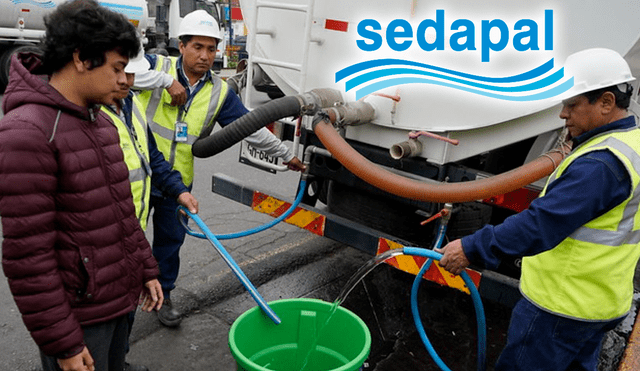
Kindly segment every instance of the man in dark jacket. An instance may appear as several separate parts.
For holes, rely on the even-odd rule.
[[[134,27],[122,16],[98,5],[94,0],[78,0],[61,5],[44,20],[47,28],[42,59],[34,54],[20,55],[12,60],[11,77],[2,102],[5,115],[0,122],[0,212],[3,228],[2,265],[13,295],[27,328],[41,350],[44,370],[122,370],[124,366],[124,347],[127,335],[127,316],[143,298],[143,310],[160,309],[163,297],[157,278],[158,270],[149,245],[136,217],[127,170],[119,144],[117,130],[105,114],[100,112],[100,104],[113,104],[126,79],[124,69],[129,59],[137,53],[139,46]]]
[[[618,52],[594,47],[569,55],[564,65],[565,74],[574,80],[573,88],[565,93],[560,118],[564,119],[572,147],[571,151],[550,176],[539,198],[533,201],[528,209],[508,218],[500,225],[488,225],[473,234],[447,244],[441,251],[444,255],[439,264],[450,273],[458,274],[472,262],[494,270],[504,258],[523,257],[519,291],[524,295],[513,309],[506,345],[495,366],[495,371],[578,370],[596,371],[602,339],[606,332],[616,327],[627,315],[631,307],[634,292],[633,277],[640,254],[639,238],[640,230],[640,133],[635,120],[628,110],[632,97],[634,77],[627,62]]]

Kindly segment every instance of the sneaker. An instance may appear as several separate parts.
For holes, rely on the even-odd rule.
[[[146,366],[142,365],[130,364],[127,362],[125,362],[125,364],[124,371],[149,371],[149,370]]]
[[[170,299],[165,299],[161,308],[157,313],[158,318],[160,322],[164,325],[168,327],[178,327],[182,320],[182,313],[175,308],[173,306]]]

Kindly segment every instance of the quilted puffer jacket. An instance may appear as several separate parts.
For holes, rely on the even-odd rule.
[[[98,107],[84,108],[70,102],[48,84],[46,77],[36,75],[41,62],[34,54],[22,54],[12,60],[10,83],[3,98],[2,107],[5,115],[0,122],[0,212],[3,233],[2,266],[15,301],[33,338],[45,354],[60,358],[74,356],[83,348],[83,334],[81,326],[101,323],[135,310],[144,283],[157,277],[158,270],[149,245],[135,215],[127,171],[115,126]]]

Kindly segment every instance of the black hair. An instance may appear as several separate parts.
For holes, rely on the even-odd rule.
[[[184,45],[186,46],[188,42],[189,42],[193,39],[194,35],[183,35],[179,37],[180,42]],[[221,41],[215,38],[217,44]]]
[[[182,42],[182,44],[186,46],[188,42],[192,40],[193,36],[194,35],[183,35],[179,37],[180,42]]]
[[[113,50],[125,57],[132,58],[136,56],[140,47],[140,42],[137,37],[135,27],[122,15],[102,6],[96,0],[75,0],[60,4],[56,10],[45,17],[46,32],[41,47],[44,51],[43,60],[43,65],[45,72],[50,74],[59,70],[73,60],[73,53],[78,51],[80,60],[89,62],[90,69],[102,66],[106,62],[105,53]]]
[[[604,93],[609,92],[614,94],[617,108],[626,109],[630,106],[630,100],[633,92],[633,88],[630,84],[626,83],[626,88],[624,92],[619,89],[617,84],[615,85],[587,92],[583,94],[588,100],[589,104],[594,104]]]

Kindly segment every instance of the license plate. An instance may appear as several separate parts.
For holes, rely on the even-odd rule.
[[[265,165],[280,165],[280,158],[268,155],[266,152],[257,149],[249,144],[245,141],[242,141],[240,151],[239,158],[239,162],[274,174],[277,172],[274,170]]]

